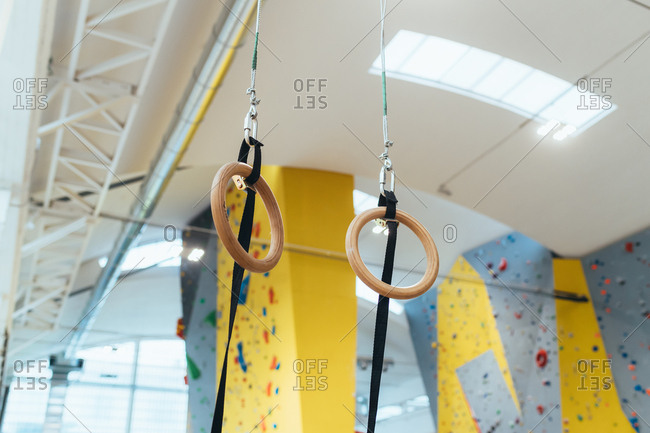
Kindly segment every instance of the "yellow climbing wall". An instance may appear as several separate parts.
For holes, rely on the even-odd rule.
[[[606,364],[607,356],[600,333],[592,302],[580,303],[557,299],[556,308],[559,343],[560,386],[563,433],[583,433],[602,432],[633,433],[634,431],[621,408],[613,380],[611,368]],[[580,260],[554,259],[553,264],[556,290],[566,291],[591,298],[584,276]]]
[[[344,408],[355,409],[356,315],[355,277],[346,261],[303,252],[291,246],[296,245],[344,253],[344,240],[347,227],[354,216],[352,198],[353,180],[351,176],[321,171],[265,166],[261,172],[273,190],[282,212],[285,230],[285,250],[279,264],[267,274],[245,273],[241,299],[230,350],[224,433],[247,433],[256,427],[262,432],[300,433],[353,432],[356,419]],[[221,245],[218,252],[218,277],[220,282],[217,303],[217,328],[218,378],[220,374],[227,327],[233,261]],[[232,228],[237,231],[246,195],[231,186],[226,194]],[[256,202],[253,237],[262,240],[270,240],[270,225],[259,196]],[[250,253],[263,257],[269,245],[253,241]]]
[[[455,369],[491,349],[494,353],[514,401],[518,406],[518,401],[488,295],[487,289],[479,274],[463,257],[459,257],[450,271],[450,275],[462,275],[464,279],[475,280],[476,282],[463,281],[446,278],[438,287],[438,340],[436,344],[438,349],[438,433],[474,433],[478,431],[460,385]]]

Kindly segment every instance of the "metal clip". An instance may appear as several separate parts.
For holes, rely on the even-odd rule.
[[[257,128],[258,124],[257,119],[257,113],[255,109],[254,111],[254,106],[252,106],[250,111],[246,115],[244,121],[244,139],[249,146],[253,146],[250,142],[249,138],[252,137],[255,139],[257,138]]]
[[[387,159],[384,164],[384,165],[381,169],[379,177],[379,187],[381,195],[385,195],[385,191],[395,192],[395,172],[392,168],[392,166],[389,159]],[[387,179],[387,173],[390,172],[390,189],[386,189]],[[385,164],[387,160],[388,164]]]
[[[256,106],[262,101],[256,97],[256,92],[254,88],[249,88],[246,93],[250,96],[250,108],[244,120],[244,139],[247,144],[252,147],[249,138],[252,137],[255,139],[257,138],[257,115],[258,115]]]

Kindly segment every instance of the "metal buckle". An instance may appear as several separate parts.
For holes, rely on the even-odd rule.
[[[230,179],[232,179],[237,189],[243,191],[247,189],[255,190],[254,186],[250,185],[247,184],[245,177],[244,177],[240,175],[235,175]]]
[[[376,225],[384,228],[387,227],[387,223],[390,222],[396,222],[398,226],[400,224],[398,220],[397,219],[383,218],[378,218],[374,220],[374,221]]]

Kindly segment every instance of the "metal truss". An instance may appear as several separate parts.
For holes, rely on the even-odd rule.
[[[58,328],[67,297],[73,286],[86,248],[112,183],[121,181],[115,172],[138,110],[138,105],[149,79],[177,0],[126,0],[105,10],[97,10],[105,2],[81,0],[71,48],[61,59],[51,59],[51,75],[48,79],[47,94],[48,108],[44,111],[38,133],[39,148],[37,157],[48,162],[49,166],[42,182],[32,182],[31,201],[37,208],[31,212],[26,224],[31,229],[22,246],[20,277],[15,299],[16,303],[13,315],[13,330],[39,331],[39,339]],[[69,7],[68,2],[59,2],[59,7]],[[33,343],[38,339],[32,338],[27,344]]]

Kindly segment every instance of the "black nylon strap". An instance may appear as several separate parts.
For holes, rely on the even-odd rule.
[[[367,433],[374,433],[375,428],[381,379],[383,369],[383,365],[389,310],[389,304],[390,298],[379,295],[373,346],[373,352],[369,406]],[[397,238],[397,229],[398,223],[395,221],[388,221],[387,226],[389,230],[383,270],[382,275],[382,281],[391,285],[394,264],[394,260]],[[394,219],[396,214],[396,208],[397,200],[393,192],[385,191],[385,195],[381,195],[379,199],[379,206],[386,206],[386,211],[385,218],[390,219]]]
[[[217,395],[216,402],[211,431],[211,433],[222,433],[225,396],[229,351],[236,314],[244,272],[244,270],[236,261],[233,266],[228,334],[221,375]],[[246,200],[243,212],[238,235],[238,241],[245,251],[249,251],[253,222],[256,192],[252,189],[248,187]],[[260,178],[261,162],[261,149],[262,143],[250,137],[251,144],[253,144],[255,152],[252,172],[246,179],[247,185],[252,186]],[[246,162],[250,147],[244,140],[240,149],[238,161],[242,162]]]
[[[249,141],[254,148],[254,159],[251,173],[246,179],[247,184],[251,186],[256,183],[260,176],[261,170],[261,148],[263,144],[252,137],[249,137]],[[240,162],[246,163],[251,146],[248,145],[244,139],[240,148],[238,159],[239,163]]]

